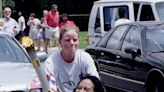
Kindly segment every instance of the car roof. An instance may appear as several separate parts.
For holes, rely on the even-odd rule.
[[[149,3],[153,3],[164,2],[164,0],[101,0],[94,2],[96,3],[100,3],[109,2],[113,3],[111,2],[115,3],[119,2],[117,3],[121,2],[119,3],[124,2],[140,2]]]
[[[135,22],[125,23],[126,24],[134,25],[138,25],[148,28],[154,28],[152,29],[156,28],[154,29],[159,28],[164,28],[164,22],[160,21],[139,21]],[[123,25],[124,25],[124,24],[123,23]]]
[[[3,35],[12,36],[10,35],[9,34],[5,32],[0,30],[0,35]]]

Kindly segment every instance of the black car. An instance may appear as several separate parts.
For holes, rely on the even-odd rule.
[[[164,23],[158,22],[133,22],[135,23],[130,23],[121,25],[116,27],[110,31],[104,36],[101,39],[95,46],[89,46],[86,48],[86,52],[90,53],[94,60],[98,70],[99,71],[102,82],[107,86],[126,91],[145,92],[164,92],[164,37]]]

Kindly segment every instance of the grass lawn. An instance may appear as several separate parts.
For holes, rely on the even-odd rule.
[[[88,39],[87,35],[87,31],[81,31],[83,32],[79,32],[80,39],[80,43],[79,48],[85,48],[87,45],[87,37]]]
[[[85,48],[87,45],[87,31],[83,31],[79,32],[80,39],[80,43],[79,48]],[[53,38],[52,40],[51,38],[51,43],[54,48],[56,45],[54,42],[55,42],[55,38]]]

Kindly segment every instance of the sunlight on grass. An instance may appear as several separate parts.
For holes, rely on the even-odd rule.
[[[80,43],[79,48],[86,48],[87,44],[87,31],[81,31],[83,32],[79,32],[80,39]]]

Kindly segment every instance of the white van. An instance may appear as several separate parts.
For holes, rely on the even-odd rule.
[[[126,18],[133,22],[136,21],[163,21],[164,19],[164,0],[100,0],[95,2],[94,3],[94,4],[91,11],[89,21],[88,29],[89,43],[90,45],[95,43],[98,42],[101,37],[108,31],[113,28],[114,28],[114,24],[117,19],[119,19],[118,13],[118,9],[122,7],[126,9]]]

